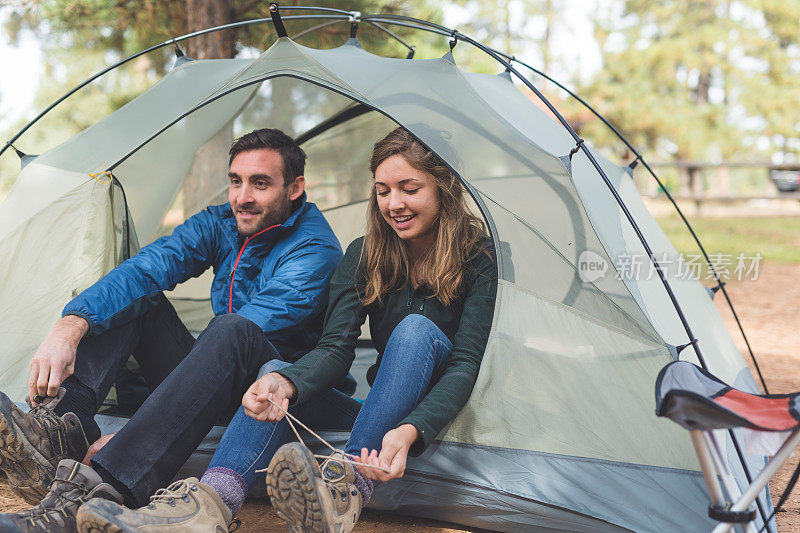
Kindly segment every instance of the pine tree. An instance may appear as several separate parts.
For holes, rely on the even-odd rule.
[[[619,127],[635,145],[650,153],[681,160],[741,159],[772,156],[776,152],[795,154],[800,147],[797,117],[785,111],[787,102],[797,102],[800,95],[800,58],[797,41],[797,25],[800,20],[800,0],[699,0],[695,2],[626,0],[618,13],[615,9],[596,18],[596,37],[603,51],[603,68],[582,91],[612,123]],[[600,124],[587,125],[586,137],[609,145],[620,146]],[[622,148],[617,155],[627,157]]]

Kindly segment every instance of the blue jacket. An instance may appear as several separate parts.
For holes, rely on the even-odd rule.
[[[186,220],[169,235],[158,239],[118,266],[67,304],[61,315],[79,315],[90,323],[90,334],[97,334],[138,317],[157,301],[160,291],[173,289],[176,285],[213,267],[215,276],[211,288],[211,303],[215,315],[228,313],[229,295],[232,282],[232,311],[250,320],[259,326],[284,359],[294,360],[314,347],[320,335],[330,278],[343,256],[338,240],[320,211],[313,203],[307,202],[304,192],[296,209],[284,224],[255,237],[242,250],[234,215],[228,204],[212,206]],[[241,256],[233,271],[240,250]]]

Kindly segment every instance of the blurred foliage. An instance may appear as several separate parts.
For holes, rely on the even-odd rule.
[[[103,68],[145,48],[187,33],[186,1],[124,0],[14,0],[6,5],[10,8],[3,28],[13,44],[24,31],[32,32],[41,44],[43,60],[41,82],[32,106],[38,113],[67,91]],[[175,60],[172,47],[165,47],[140,57],[110,72],[79,91],[49,113],[16,142],[15,146],[26,153],[41,153],[59,144],[122,106],[161,78]],[[410,15],[434,21],[441,21],[441,11],[426,2],[415,2],[413,8],[397,1],[351,0],[340,1],[320,0],[314,5],[364,13],[386,13]],[[241,27],[231,34],[238,56],[253,57],[272,44],[277,37],[271,22]],[[408,52],[406,48],[373,26],[361,23],[358,38],[365,50],[385,56],[405,57]],[[343,44],[348,37],[349,25],[345,22],[319,28],[298,38],[298,43],[315,48],[329,48]],[[418,47],[417,57],[440,56],[446,48],[446,39],[415,30],[393,27],[392,31]],[[268,17],[268,2],[247,0],[220,0],[230,4],[231,22]],[[0,191],[7,190],[19,172],[19,159],[8,149],[0,159]],[[292,37],[324,21],[285,20],[287,30]],[[2,138],[10,138],[36,114],[31,112],[8,128]],[[284,17],[307,12],[285,10]],[[282,2],[283,6],[302,3],[296,1]]]
[[[527,62],[534,62],[541,66],[544,71],[549,72],[550,67],[560,59],[558,51],[553,48],[552,41],[554,29],[564,25],[564,9],[569,0],[455,0],[454,4],[463,8],[464,19],[457,28],[460,32],[509,55],[519,55],[532,49],[537,57],[525,57]],[[498,64],[484,53],[470,54],[468,61],[460,60],[460,64],[468,65],[470,70],[490,73],[498,71]]]
[[[603,67],[592,80],[578,90],[607,118],[626,135],[637,149],[660,159],[709,160],[774,158],[779,162],[793,161],[800,150],[800,124],[796,113],[787,112],[787,104],[800,101],[800,48],[798,44],[798,27],[800,23],[800,0],[697,0],[692,2],[627,0],[595,12],[595,37],[603,53]],[[631,156],[599,121],[587,121],[581,133],[601,146],[615,146],[618,157],[627,158]]]
[[[800,98],[800,0],[596,0],[585,4],[594,25],[594,37],[602,55],[602,67],[587,80],[565,49],[554,45],[553,35],[570,26],[570,15],[581,0],[453,0],[447,3],[361,0],[318,0],[312,4],[368,13],[394,13],[440,22],[446,9],[460,31],[504,52],[515,54],[572,87],[611,122],[649,159],[745,160],[770,159],[779,164],[796,161],[800,146],[798,116],[789,110]],[[187,32],[186,3],[201,0],[11,0],[12,15],[6,18],[5,29],[13,41],[24,31],[34,31],[42,44],[43,77],[33,108],[41,110],[58,96],[99,69],[141,49]],[[172,49],[163,48],[110,73],[67,100],[15,144],[25,152],[41,153],[115,110],[159,79],[173,62]],[[617,162],[632,159],[622,142],[586,109],[550,84],[533,75],[532,79],[584,137]],[[240,28],[234,35],[238,56],[252,57],[275,41],[275,33],[270,22]],[[446,51],[448,38],[393,25],[391,29],[417,48],[416,58],[439,57]],[[367,51],[386,56],[405,57],[407,49],[377,29],[362,22],[358,38]],[[338,46],[347,39],[347,22],[322,27],[296,39],[303,45],[320,48]],[[500,70],[496,62],[474,48],[462,43],[453,52],[458,64],[470,70],[493,73]],[[268,17],[266,1],[217,0],[228,7],[231,21]],[[0,190],[18,174],[18,160],[0,156]],[[291,37],[324,21],[286,20]],[[29,115],[6,131],[6,139],[33,116]],[[284,18],[301,13],[283,10]],[[296,0],[281,4],[301,4]]]

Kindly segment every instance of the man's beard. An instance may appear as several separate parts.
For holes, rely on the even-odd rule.
[[[272,226],[284,223],[291,213],[292,202],[288,199],[278,207],[260,213],[260,218],[244,226],[240,222],[237,217],[237,230],[240,236],[244,238],[250,237]],[[243,210],[247,211],[246,206]]]

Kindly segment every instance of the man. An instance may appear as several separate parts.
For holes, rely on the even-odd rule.
[[[238,138],[230,148],[228,205],[210,206],[176,228],[172,234],[148,245],[70,302],[32,359],[29,386],[32,411],[24,414],[0,392],[0,469],[5,471],[14,490],[37,507],[21,513],[0,515],[0,531],[76,531],[74,514],[82,502],[96,496],[141,507],[158,487],[166,486],[217,420],[233,413],[264,362],[277,358],[292,362],[314,346],[319,336],[329,280],[342,255],[338,241],[319,210],[305,199],[303,174],[306,155],[291,138],[276,129],[261,129]],[[130,353],[136,358],[152,393],[120,432],[101,438],[94,416]],[[215,270],[210,299],[216,316],[195,341],[162,293],[211,267]],[[80,463],[93,441],[89,466]]]

